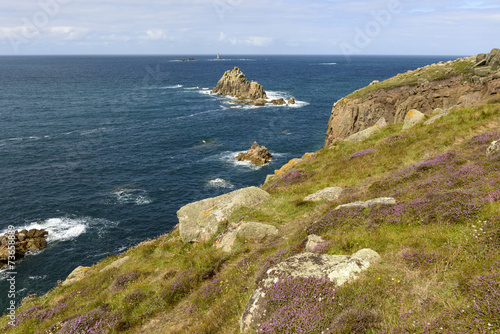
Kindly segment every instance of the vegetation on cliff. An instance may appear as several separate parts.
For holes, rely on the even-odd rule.
[[[337,287],[327,280],[291,279],[277,282],[268,298],[268,307],[273,316],[260,326],[263,333],[490,333],[500,332],[500,155],[485,153],[492,142],[500,139],[500,100],[490,98],[475,106],[460,107],[429,125],[420,124],[402,133],[402,124],[390,124],[363,142],[339,141],[294,165],[286,172],[272,176],[263,186],[272,197],[257,207],[238,209],[219,229],[221,234],[226,225],[243,221],[259,222],[276,226],[281,234],[259,243],[239,238],[229,254],[214,247],[216,237],[197,243],[183,243],[178,230],[142,243],[120,255],[112,256],[91,267],[84,278],[70,285],[56,287],[45,295],[27,298],[18,309],[15,326],[10,326],[5,316],[0,321],[0,332],[13,333],[238,333],[241,316],[261,277],[273,265],[303,251],[308,235],[320,235],[326,241],[315,251],[326,254],[352,254],[364,248],[371,248],[381,255],[381,262],[367,270],[354,282]],[[378,197],[396,198],[397,205],[335,210],[339,205]],[[345,190],[334,200],[304,201],[307,196],[325,188],[337,186]]]

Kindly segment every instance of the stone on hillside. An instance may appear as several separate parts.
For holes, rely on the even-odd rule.
[[[476,66],[481,66],[478,64],[485,62],[486,62],[486,60],[488,56],[489,55],[485,53],[481,53],[476,56]]]
[[[361,131],[351,135],[346,139],[349,141],[356,142],[360,142],[365,140],[372,136],[374,134],[381,130],[383,128],[387,126],[387,122],[386,122],[385,118],[382,117],[382,118],[378,120],[376,124]]]
[[[261,101],[263,99],[267,99],[267,96],[262,86],[255,82],[247,80],[245,76],[237,66],[232,71],[226,71],[215,87],[213,88],[212,93],[220,95],[227,95],[235,97],[241,100]]]
[[[343,189],[339,187],[328,187],[306,197],[303,201],[313,201],[311,202],[324,200],[333,201],[338,199],[342,193]]]
[[[197,202],[191,203],[181,208],[177,213],[179,224],[180,235],[184,243],[205,241],[211,238],[218,230],[220,223],[228,219],[232,213],[241,208],[254,206],[271,197],[267,192],[256,187],[250,187],[241,189],[217,197],[205,199]]]
[[[335,208],[335,210],[338,210],[344,208],[351,208],[355,207],[364,208],[368,208],[379,205],[396,205],[397,203],[395,199],[390,197],[381,197],[383,198],[370,199],[372,200],[364,201],[358,201],[346,204],[340,205]]]
[[[231,252],[234,244],[237,238],[247,241],[258,242],[262,241],[268,237],[277,235],[279,232],[277,228],[271,225],[253,222],[242,222],[244,223],[236,224],[232,223],[225,232],[218,237],[215,241],[215,247],[222,250],[226,252]]]
[[[128,256],[126,256],[122,258],[115,261],[109,265],[99,271],[102,272],[115,268],[118,268],[122,266],[126,261],[128,261],[130,257]]]
[[[312,252],[319,246],[325,243],[325,240],[320,236],[312,234],[308,236],[308,239],[305,247],[305,251],[308,252]]]
[[[267,292],[273,285],[281,279],[287,279],[299,277],[306,278],[311,277],[327,279],[335,283],[339,286],[358,278],[361,272],[366,270],[372,265],[380,261],[380,257],[375,251],[368,249],[364,249],[359,251],[351,256],[339,255],[324,255],[307,252],[293,256],[267,270],[263,278],[258,284],[247,305],[240,321],[240,329],[242,332],[251,331],[258,331],[260,325],[266,320],[267,314],[265,298]]]
[[[71,272],[68,276],[65,281],[62,282],[62,286],[65,286],[70,285],[84,278],[87,274],[87,271],[91,268],[89,267],[79,266]]]
[[[404,120],[403,129],[404,130],[409,129],[420,123],[424,122],[425,118],[425,115],[419,111],[415,109],[411,109],[407,114]]]
[[[500,140],[496,140],[498,141],[493,141],[489,147],[487,149],[487,156],[492,156],[496,155],[500,153]]]
[[[261,146],[256,142],[254,142],[249,150],[245,153],[240,153],[236,158],[236,160],[241,161],[249,161],[253,164],[259,166],[263,165],[269,162],[272,158],[271,154],[265,146]]]
[[[431,118],[424,122],[425,125],[429,125],[433,123],[439,119],[448,115],[454,110],[452,109],[442,110],[441,108],[437,108],[434,110],[434,114]]]
[[[493,49],[490,53],[487,58],[487,66],[489,66],[494,70],[498,69],[500,66],[500,49]]]
[[[483,76],[481,77],[487,76],[492,73],[492,68],[489,66],[482,66],[484,67],[479,67],[474,69],[474,74],[478,76]]]
[[[421,87],[425,86],[429,84],[429,80],[428,80],[424,78],[420,78],[417,80],[417,84],[420,88]]]

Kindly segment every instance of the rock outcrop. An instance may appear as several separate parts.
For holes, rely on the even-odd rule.
[[[272,159],[272,155],[265,146],[261,146],[256,142],[254,142],[249,150],[245,153],[240,153],[236,158],[236,160],[241,161],[249,161],[253,164],[259,166],[263,165],[267,163]]]
[[[334,201],[338,199],[342,193],[343,189],[339,187],[328,187],[308,196],[303,199],[303,201],[308,202],[308,201],[312,202],[324,200],[330,201]]]
[[[67,286],[79,281],[84,278],[87,275],[87,271],[91,268],[89,267],[80,266],[76,268],[68,275],[68,276],[65,281],[63,281],[61,285],[63,286]]]
[[[415,109],[411,109],[407,114],[403,122],[403,130],[406,130],[411,128],[425,121],[425,114],[424,114],[419,111]]]
[[[418,76],[439,71],[453,71],[452,67],[455,62],[448,64],[438,64],[430,65],[420,69],[399,75],[388,80],[408,80],[412,84],[376,89],[379,83],[369,86],[370,90],[365,90],[341,99],[334,104],[328,126],[325,146],[332,146],[336,141],[344,140],[350,136],[373,126],[382,117],[390,124],[402,123],[410,110],[417,109],[425,115],[431,115],[436,108],[448,109],[454,106],[473,106],[500,93],[500,76],[497,71],[484,78],[477,77],[472,73],[456,73],[444,79],[430,81]],[[457,60],[463,62],[463,66],[470,66],[471,71],[476,62],[475,57]],[[496,64],[497,55],[496,51],[486,56],[486,62]]]
[[[207,241],[216,233],[221,223],[229,218],[233,212],[243,207],[249,207],[254,206],[268,199],[271,196],[265,191],[256,187],[250,187],[231,192],[217,197],[205,199],[197,202],[191,203],[181,208],[177,213],[179,224],[178,224],[180,235],[184,243]]]
[[[24,257],[27,253],[44,249],[47,245],[46,239],[48,235],[47,231],[43,229],[33,229],[29,230],[14,231],[12,234],[7,233],[0,237],[0,268],[9,263],[9,257],[12,255],[8,247],[14,245],[15,249],[14,255],[15,259],[10,259],[11,260],[16,261]]]
[[[476,59],[476,63],[474,73],[479,76],[487,76],[500,68],[500,49],[493,49],[490,53],[486,54],[482,53],[477,55]]]
[[[236,97],[240,100],[252,100],[267,99],[267,96],[262,86],[256,82],[247,80],[245,76],[237,66],[232,71],[226,71],[223,76],[212,90],[213,94],[223,95],[227,95]]]
[[[372,136],[374,134],[378,132],[382,129],[387,126],[387,123],[383,117],[376,123],[376,124],[366,129],[351,135],[346,139],[349,141],[356,142],[360,142],[365,140]]]
[[[265,306],[265,301],[266,293],[277,281],[300,277],[306,278],[311,277],[327,279],[339,286],[356,279],[362,271],[366,270],[372,265],[380,261],[380,256],[374,251],[370,249],[362,249],[351,256],[341,255],[324,255],[307,252],[293,256],[267,270],[263,278],[258,284],[247,305],[240,321],[240,328],[242,332],[251,331],[259,332],[259,326],[266,318],[267,314]]]
[[[225,232],[216,238],[215,243],[215,247],[224,250],[225,252],[229,252],[233,250],[234,243],[238,238],[246,242],[248,241],[253,242],[261,242],[265,239],[269,237],[278,235],[279,232],[277,228],[271,225],[261,223],[253,222],[245,222],[237,224],[231,224]]]
[[[344,208],[350,208],[355,207],[364,208],[368,208],[379,205],[396,205],[397,203],[395,199],[390,197],[382,197],[380,198],[373,199],[366,201],[358,201],[346,204],[340,205],[335,208],[335,210],[338,210]]]
[[[500,152],[500,140],[496,140],[498,141],[493,141],[487,149],[487,156],[489,156],[489,157],[498,155]]]

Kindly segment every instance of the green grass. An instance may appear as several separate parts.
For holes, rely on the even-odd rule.
[[[362,99],[369,95],[370,95],[381,89],[389,89],[404,86],[413,86],[417,85],[419,79],[425,79],[429,81],[443,80],[453,76],[473,73],[472,72],[472,68],[475,64],[475,60],[467,59],[462,59],[448,63],[431,65],[404,73],[399,74],[394,77],[388,79],[381,82],[372,84],[356,91],[347,96],[342,100],[351,99]]]

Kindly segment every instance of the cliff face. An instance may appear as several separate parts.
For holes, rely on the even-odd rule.
[[[376,89],[378,85],[384,87],[387,83],[377,83],[369,86],[371,92],[363,94],[364,89],[338,101],[334,105],[328,125],[325,146],[329,146],[338,140],[342,140],[353,134],[372,126],[382,117],[390,124],[402,123],[409,110],[417,109],[425,114],[431,114],[435,108],[446,109],[456,105],[461,106],[473,106],[482,101],[500,93],[500,75],[496,72],[485,77],[481,77],[466,73],[456,74],[445,79],[430,81],[424,78],[428,75],[438,71],[446,71],[447,64],[437,64],[395,77],[413,77],[412,83],[390,88],[384,88]]]
[[[226,71],[215,87],[213,88],[212,93],[220,95],[227,95],[234,96],[241,100],[251,99],[249,100],[267,99],[267,96],[261,85],[256,82],[250,82],[240,70],[237,66],[232,71]]]

